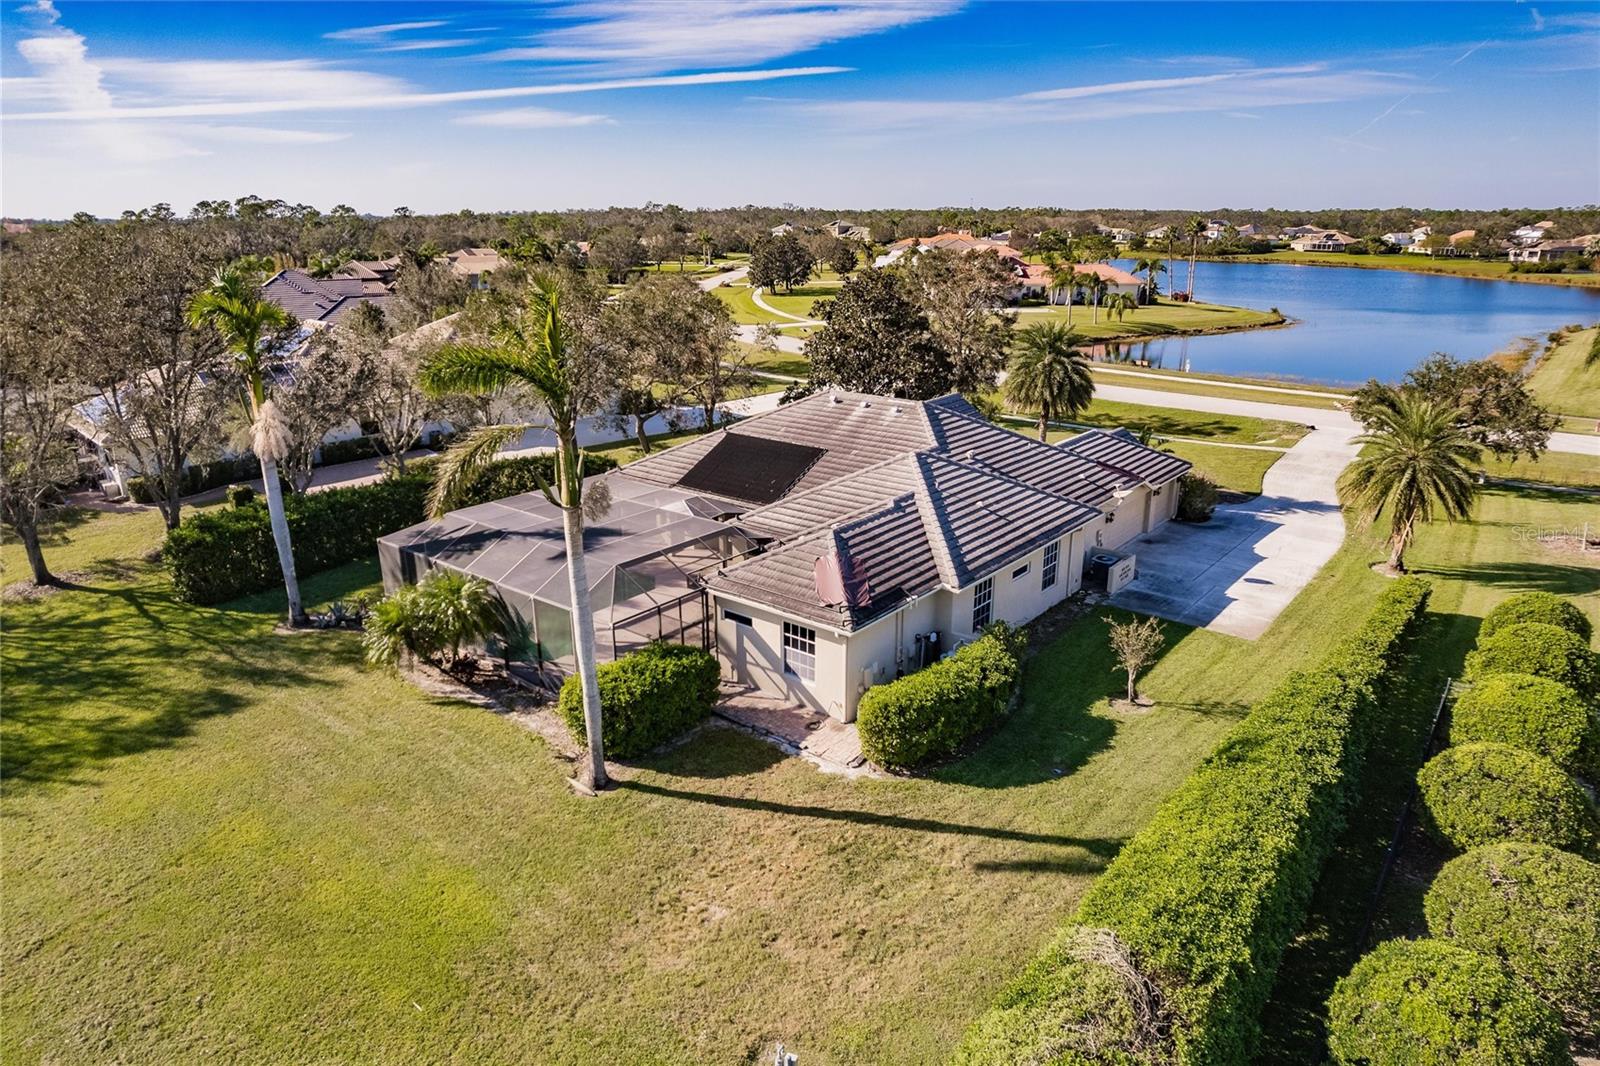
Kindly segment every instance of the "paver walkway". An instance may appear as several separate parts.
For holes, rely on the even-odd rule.
[[[1358,453],[1356,426],[1321,426],[1296,443],[1264,476],[1262,495],[1243,504],[1219,507],[1210,522],[1197,524],[1171,522],[1123,547],[1138,556],[1138,578],[1112,598],[1117,606],[1248,639],[1258,638],[1339,548],[1346,532],[1335,489],[1338,475]]]
[[[853,724],[840,722],[825,714],[792,704],[778,697],[740,686],[724,684],[720,701],[714,713],[726,721],[773,743],[786,752],[806,759],[825,771],[853,776],[865,776],[877,773],[863,758],[858,731]]]

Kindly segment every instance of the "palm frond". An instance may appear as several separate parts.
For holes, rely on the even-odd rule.
[[[520,381],[529,381],[528,366],[508,348],[455,343],[443,346],[431,354],[419,369],[418,381],[424,391],[432,395],[457,394],[488,394]]]
[[[492,462],[503,447],[534,427],[523,423],[480,427],[446,450],[435,466],[433,482],[428,495],[428,512],[431,517],[440,517],[455,506],[462,493],[475,477]]]

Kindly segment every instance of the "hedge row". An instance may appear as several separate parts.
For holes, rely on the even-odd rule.
[[[1474,682],[1494,674],[1522,673],[1544,678],[1566,685],[1588,700],[1600,699],[1600,665],[1586,638],[1581,638],[1567,628],[1542,622],[1521,622],[1498,629],[1488,636],[1480,636],[1476,649],[1467,657],[1465,673],[1468,680]]]
[[[615,662],[602,665],[597,670],[602,712],[602,740],[607,756],[626,759],[643,755],[678,736],[708,717],[717,698],[720,671],[715,657],[700,648],[656,642]],[[558,709],[573,736],[583,743],[586,737],[580,677],[573,675],[566,680],[559,694]]]
[[[424,520],[432,461],[425,460],[409,465],[406,472],[366,485],[284,497],[298,576],[303,577],[375,554],[377,538]],[[162,555],[180,599],[207,606],[280,585],[281,574],[264,500],[233,508],[194,512],[167,535]],[[467,487],[461,507],[537,490],[536,473],[548,480],[553,473],[553,457],[543,455],[496,461]],[[586,473],[598,473],[616,467],[611,458],[592,456],[586,460]]]
[[[1127,845],[1086,895],[1061,942],[1036,961],[969,1032],[957,1058],[966,1064],[1030,1061],[1119,1061],[1145,1056],[1198,1065],[1247,1062],[1258,1031],[1258,1019],[1286,945],[1300,925],[1320,867],[1342,828],[1382,683],[1398,662],[1406,637],[1425,609],[1430,586],[1419,578],[1401,578],[1385,589],[1368,619],[1315,670],[1295,673],[1258,704]],[[1104,1007],[1081,993],[1089,983],[1056,979],[1063,964],[1091,968],[1111,964],[1065,950],[1088,929],[1107,929],[1126,949],[1140,979],[1126,987],[1158,987],[1164,1023],[1108,1039],[1098,1021]]]
[[[252,453],[240,456],[203,463],[191,464],[183,469],[179,496],[189,496],[231,483],[258,479],[261,475],[259,462]],[[144,476],[137,475],[126,479],[127,494],[136,502],[148,505],[160,502],[159,488],[154,481]]]
[[[994,723],[1004,712],[1019,675],[1021,655],[1026,641],[1025,631],[997,622],[976,640],[960,648],[952,656],[889,683],[873,686],[863,695],[858,706],[857,726],[864,756],[879,766],[902,769],[954,754],[963,742]]]

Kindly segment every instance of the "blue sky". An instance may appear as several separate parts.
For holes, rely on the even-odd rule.
[[[606,0],[594,3],[165,3],[37,1],[0,10],[0,209],[10,216],[55,216],[253,194],[365,210],[548,209],[659,201],[699,207],[751,203],[831,206],[1050,205],[1069,207],[1566,206],[1600,201],[1600,3],[1242,4],[961,3],[957,0]]]

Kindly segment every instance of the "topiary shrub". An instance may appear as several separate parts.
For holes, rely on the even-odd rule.
[[[1453,744],[1480,742],[1502,743],[1546,757],[1569,771],[1589,773],[1593,770],[1596,741],[1600,726],[1587,704],[1570,688],[1558,682],[1526,674],[1494,674],[1480,679],[1457,701],[1452,709],[1450,739]]]
[[[1336,986],[1329,1003],[1329,1046],[1335,1062],[1357,1066],[1434,1066],[1451,1062],[1484,1066],[1568,1066],[1571,1061],[1557,1012],[1538,1001],[1526,986],[1489,959],[1441,940],[1387,941],[1366,956]]]
[[[658,642],[597,668],[602,712],[602,738],[607,756],[624,759],[641,756],[682,734],[709,715],[717,699],[720,671],[715,657],[700,648]],[[580,678],[575,674],[567,679],[559,693],[558,710],[573,736],[583,742],[586,738]]]
[[[1504,744],[1476,743],[1448,748],[1429,761],[1418,773],[1418,783],[1427,823],[1436,836],[1460,849],[1510,840],[1544,844],[1581,853],[1591,850],[1595,840],[1595,812],[1581,788],[1555,764],[1540,756]]]
[[[1209,521],[1213,515],[1219,500],[1219,490],[1215,481],[1202,472],[1192,470],[1181,478],[1179,489],[1179,498],[1175,515],[1179,521],[1199,523]]]
[[[235,483],[226,489],[225,497],[230,506],[237,508],[247,506],[254,502],[257,497],[256,491],[251,485],[243,483]]]
[[[1588,644],[1592,638],[1593,628],[1591,621],[1579,607],[1567,600],[1550,592],[1527,592],[1510,597],[1491,610],[1483,619],[1478,634],[1479,642],[1510,625],[1532,622],[1554,625],[1567,630]]]
[[[1480,640],[1476,650],[1469,654],[1466,664],[1466,677],[1470,680],[1501,673],[1524,673],[1553,680],[1569,686],[1588,700],[1600,695],[1600,667],[1587,643],[1568,630],[1548,623],[1528,622],[1509,625]]]
[[[1600,1034],[1600,865],[1543,844],[1505,843],[1476,848],[1446,863],[1427,894],[1424,906],[1430,934],[1499,961],[1562,1014],[1571,1032]]]
[[[879,766],[904,769],[954,754],[963,742],[995,722],[1004,711],[1019,674],[1025,632],[998,622],[978,639],[958,650],[955,654],[907,676],[868,689],[858,704],[857,726],[864,756]]]

